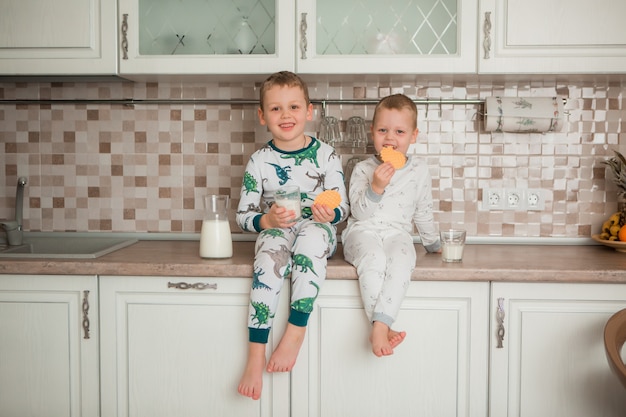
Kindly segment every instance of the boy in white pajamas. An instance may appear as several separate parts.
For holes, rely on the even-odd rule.
[[[414,223],[418,231],[423,245],[427,252],[441,252],[438,232],[434,224],[430,175],[427,166],[417,158],[406,155],[409,145],[417,141],[417,110],[413,101],[404,95],[396,94],[384,98],[376,105],[371,130],[376,155],[358,163],[353,170],[350,181],[349,192],[351,211],[347,226],[342,235],[345,260],[356,267],[365,312],[372,325],[370,340],[373,352],[376,356],[391,355],[395,347],[403,341],[406,333],[392,330],[391,327],[396,318],[416,264],[416,255],[412,235]],[[405,156],[405,165],[396,170],[390,162],[382,162],[378,156],[384,147],[391,147]]]
[[[293,368],[304,337],[309,316],[320,288],[326,276],[327,259],[335,253],[337,247],[336,224],[346,219],[349,211],[341,160],[332,147],[304,134],[306,122],[312,119],[312,109],[306,85],[296,74],[285,71],[271,75],[261,86],[259,115],[260,123],[268,127],[273,139],[252,155],[246,167],[236,219],[239,226],[245,231],[259,233],[255,247],[255,257],[248,319],[249,347],[247,364],[238,388],[240,394],[255,399],[260,399],[263,372],[289,372]],[[291,308],[286,331],[266,365],[265,350],[283,281],[291,274]],[[273,203],[277,188],[296,184],[300,189],[302,212],[296,213]],[[339,191],[342,201],[336,209],[313,203],[317,195],[328,189]]]

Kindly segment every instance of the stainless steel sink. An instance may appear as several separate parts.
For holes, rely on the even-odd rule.
[[[0,249],[0,258],[87,258],[97,258],[117,250],[131,245],[137,242],[137,239],[132,239],[116,237],[84,236],[76,236],[69,233],[66,235],[42,236],[25,236],[23,240],[23,244],[18,246],[6,246]]]

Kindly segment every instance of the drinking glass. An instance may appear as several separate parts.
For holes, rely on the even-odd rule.
[[[346,133],[346,140],[347,144],[353,147],[365,147],[367,144],[367,135],[363,118],[357,116],[353,116],[347,120]]]
[[[329,116],[325,116],[322,120],[320,124],[320,131],[318,137],[318,139],[332,146],[338,145],[341,141],[340,131],[339,126],[339,122],[336,117]]]

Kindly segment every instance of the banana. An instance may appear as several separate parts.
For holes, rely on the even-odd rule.
[[[618,234],[621,227],[620,228],[619,224],[614,224],[614,225],[610,227],[610,233],[611,237],[617,237]]]

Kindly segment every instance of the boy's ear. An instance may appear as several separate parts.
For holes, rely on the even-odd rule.
[[[261,125],[266,125],[266,123],[264,117],[263,109],[260,106],[258,109],[258,114],[259,120]]]
[[[413,133],[410,143],[416,143],[416,140],[419,133],[419,129],[416,128]]]
[[[307,120],[313,120],[313,107],[312,103],[309,103],[307,110]]]

